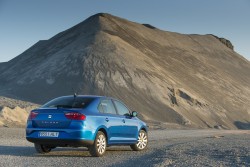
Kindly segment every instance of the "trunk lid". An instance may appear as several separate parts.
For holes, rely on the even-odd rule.
[[[64,129],[69,127],[72,120],[68,119],[65,117],[65,113],[75,111],[77,111],[73,109],[57,108],[41,108],[43,109],[38,109],[35,111],[39,113],[38,114],[35,119],[32,120],[32,126],[35,128],[49,128],[53,129],[57,128]]]

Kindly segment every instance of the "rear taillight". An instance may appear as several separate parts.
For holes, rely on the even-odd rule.
[[[80,113],[76,112],[67,112],[69,113],[65,113],[65,117],[68,119],[75,120],[85,120],[86,118],[86,116]]]
[[[38,114],[39,113],[35,111],[31,111],[29,115],[28,120],[32,120],[36,118]]]

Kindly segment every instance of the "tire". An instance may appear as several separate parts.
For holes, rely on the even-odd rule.
[[[141,151],[146,149],[148,144],[148,137],[147,133],[143,130],[142,129],[139,133],[138,138],[138,140],[136,144],[131,145],[129,146],[133,149],[131,150],[137,151]]]
[[[39,144],[35,143],[34,145],[37,152],[42,154],[49,153],[51,150],[51,148],[44,145]]]
[[[99,130],[97,134],[93,145],[89,147],[89,151],[92,156],[99,157],[103,156],[106,151],[107,143],[106,137],[104,133],[100,131]]]

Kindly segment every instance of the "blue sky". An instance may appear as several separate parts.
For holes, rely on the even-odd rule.
[[[0,0],[0,62],[8,61],[20,54],[38,41],[48,39],[60,32],[65,30],[77,24],[92,15],[101,12],[109,13],[130,20],[141,23],[148,23],[163,30],[177,32],[187,34],[212,34],[229,39],[233,44],[236,51],[250,61],[250,0],[161,0],[89,0]]]

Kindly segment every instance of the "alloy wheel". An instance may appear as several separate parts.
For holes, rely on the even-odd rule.
[[[104,137],[101,133],[101,136],[100,134],[97,140],[97,149],[100,154],[103,154],[105,152],[106,146],[106,142],[105,135]]]
[[[139,133],[138,140],[137,144],[136,144],[138,148],[142,150],[143,149],[147,146],[148,138],[147,140],[147,135],[142,131]]]

